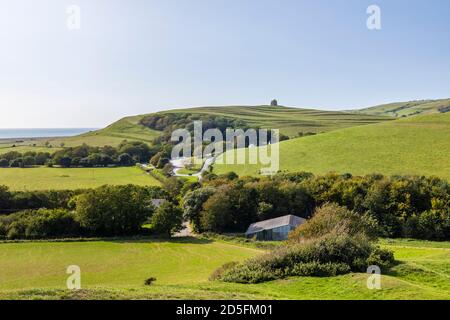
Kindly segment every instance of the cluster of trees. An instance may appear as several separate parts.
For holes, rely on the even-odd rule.
[[[24,193],[10,192],[6,187],[0,187],[0,231],[0,238],[9,239],[31,239],[94,236],[127,236],[144,234],[150,232],[164,236],[169,236],[181,229],[183,220],[182,210],[178,206],[170,201],[166,201],[156,209],[153,205],[151,200],[168,198],[167,192],[158,187],[142,187],[131,185],[124,186],[104,186],[96,189],[73,191],[30,192]],[[17,202],[23,195],[27,200],[21,200]],[[144,228],[144,224],[148,224],[149,228]],[[13,212],[9,208],[13,208],[17,212]]]
[[[94,147],[84,144],[77,147],[70,147],[57,151],[52,154],[45,152],[31,152],[21,153],[13,151],[0,156],[0,167],[27,167],[37,165],[42,165],[68,167],[103,167],[115,165],[118,166],[128,166],[133,165],[139,162],[148,162],[150,158],[158,152],[142,142],[132,141],[123,141],[117,148],[109,146],[99,147]]]
[[[155,114],[144,117],[140,122],[143,125],[154,130],[163,131],[152,143],[158,151],[151,160],[151,164],[158,168],[164,168],[168,163],[171,155],[171,151],[174,144],[179,143],[171,141],[172,132],[179,128],[188,129],[193,137],[194,121],[202,121],[202,133],[209,129],[218,129],[225,138],[227,129],[241,129],[245,131],[252,128],[259,129],[259,127],[250,125],[244,121],[239,119],[233,119],[219,116],[199,114],[180,113],[169,113],[165,114]],[[279,139],[281,141],[290,139],[289,137],[281,133]],[[202,149],[211,142],[205,141]],[[194,142],[192,141],[191,150],[194,150]],[[246,148],[250,145],[246,140]],[[269,133],[269,140],[271,138]]]
[[[38,165],[44,165],[48,163],[51,159],[50,153],[46,152],[29,152],[21,153],[14,151],[12,151],[7,153],[0,155],[0,167],[4,168],[7,167],[24,167]]]
[[[323,176],[314,176],[308,173],[280,174],[271,178],[260,178],[246,177],[239,179],[234,173],[222,176],[207,175],[201,188],[188,192],[184,197],[182,202],[185,218],[190,220],[196,232],[242,232],[253,222],[291,214],[306,218],[310,217],[316,208],[326,203],[335,203],[345,207],[361,215],[368,214],[376,220],[379,226],[379,235],[387,237],[409,237],[422,239],[445,240],[450,239],[450,186],[447,181],[433,177],[407,177],[403,176],[385,177],[381,175],[370,175],[362,177],[354,177],[350,174],[340,175],[331,173]]]

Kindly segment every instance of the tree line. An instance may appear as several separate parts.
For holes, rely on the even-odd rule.
[[[167,235],[176,231],[184,220],[189,222],[195,232],[234,233],[243,233],[251,223],[291,214],[310,219],[318,207],[331,203],[341,206],[360,216],[367,216],[377,223],[377,235],[384,237],[407,237],[432,240],[450,240],[450,186],[446,180],[434,177],[397,176],[387,177],[376,174],[364,176],[341,175],[332,173],[318,177],[309,173],[279,174],[272,177],[238,177],[234,172],[219,176],[209,173],[204,175],[203,183],[184,181],[173,177],[165,180],[163,187],[105,186],[97,189],[68,191],[11,191],[6,187],[0,187],[0,222],[1,226],[0,237],[29,237],[25,227],[16,228],[14,222],[26,223],[44,215],[51,219],[72,217],[78,227],[70,230],[82,230],[77,235],[91,235],[114,236],[140,234],[145,231],[144,223],[156,230],[163,230],[162,234]],[[155,197],[167,200],[159,213],[149,204]]]
[[[387,177],[378,174],[363,176],[341,175],[332,173],[321,176],[315,176],[309,173],[281,174],[270,178],[238,177],[233,173],[221,176],[210,174],[206,175],[202,186],[186,194],[182,200],[185,218],[191,221],[193,228],[198,232],[244,232],[251,223],[290,214],[309,219],[316,208],[327,203],[335,203],[361,215],[368,214],[377,221],[379,235],[386,237],[407,237],[434,240],[450,240],[450,186],[447,181],[436,177],[397,176]]]
[[[148,162],[150,158],[154,156],[157,152],[146,144],[142,142],[132,141],[123,141],[117,148],[112,146],[96,147],[89,146],[85,144],[75,147],[67,147],[51,154],[48,152],[35,152],[31,151],[23,153],[13,151],[0,155],[0,167],[18,167],[22,168],[36,166],[58,166],[66,168],[71,167],[96,167],[119,166],[130,166],[140,162]]]
[[[143,187],[132,185],[124,186],[103,186],[96,189],[72,191],[22,192],[10,192],[6,187],[0,187],[0,231],[0,239],[36,239],[105,236],[106,237],[154,234],[169,236],[181,229],[183,220],[182,210],[169,199],[156,208],[151,200],[168,198],[167,193],[159,187]],[[12,214],[10,210],[14,210]]]

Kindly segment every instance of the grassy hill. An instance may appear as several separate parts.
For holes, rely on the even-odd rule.
[[[350,173],[358,175],[377,173],[389,175],[397,174],[434,175],[450,179],[450,144],[448,140],[450,133],[450,113],[446,113],[407,118],[385,123],[348,128],[317,135],[285,141],[280,144],[280,169],[293,172],[298,171],[307,171],[319,174],[335,171],[341,173]],[[213,172],[222,173],[233,171],[241,175],[258,175],[259,165],[222,165],[216,164]]]
[[[374,115],[379,116],[402,117],[407,117],[417,115],[423,115],[433,113],[443,113],[450,112],[450,99],[441,99],[439,100],[424,100],[404,102],[400,102],[381,105],[359,110],[356,112],[359,113]]]
[[[251,125],[274,129],[280,129],[282,133],[295,138],[299,132],[303,132],[320,133],[348,127],[375,123],[390,120],[389,117],[368,115],[333,111],[324,111],[284,107],[258,106],[225,106],[223,107],[205,107],[186,109],[181,109],[158,112],[161,114],[176,113],[181,114],[185,113],[203,115],[214,115],[234,119],[240,119]],[[117,145],[125,139],[130,140],[136,140],[151,143],[161,132],[152,130],[140,124],[140,120],[149,114],[124,118],[103,129],[74,137],[53,139],[49,140],[53,146],[60,146],[62,142],[67,146],[75,146],[84,143],[94,146]]]
[[[67,146],[78,146],[84,143],[93,146],[103,146],[107,145],[116,146],[124,140],[135,141],[141,141],[151,143],[160,133],[160,132],[153,130],[139,124],[139,122],[143,116],[133,116],[124,118],[114,123],[103,129],[86,133],[84,134],[72,137],[66,137],[47,140],[54,146],[60,146],[62,142]]]
[[[230,261],[239,261],[259,254],[263,251],[251,247],[225,242],[215,242],[191,238],[166,241],[150,240],[112,240],[75,242],[54,242],[42,241],[18,243],[0,243],[0,299],[267,299],[395,299],[450,299],[449,265],[450,261],[450,243],[446,242],[441,243],[403,240],[383,241],[382,245],[393,250],[396,258],[401,262],[388,273],[382,275],[381,290],[367,290],[367,274],[355,273],[334,277],[297,277],[257,284],[243,284],[215,282],[208,281],[208,277],[216,268]],[[81,291],[67,291],[65,285],[67,277],[66,268],[74,263],[81,268]],[[151,277],[157,278],[152,286],[144,286],[144,280]]]

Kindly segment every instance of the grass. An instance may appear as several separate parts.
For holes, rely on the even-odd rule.
[[[13,147],[10,145],[5,146],[0,144],[0,158],[2,154],[3,154],[14,151],[19,153],[34,152],[38,153],[41,152],[47,152],[51,154],[62,149],[58,148],[50,148],[42,146],[33,146],[19,145],[15,147]]]
[[[228,242],[186,238],[168,241],[146,240],[129,240],[78,242],[42,242],[0,243],[0,299],[395,299],[450,299],[450,242],[439,243],[404,240],[383,240],[382,245],[393,250],[400,263],[387,274],[382,276],[382,290],[370,290],[366,288],[367,274],[351,274],[328,278],[298,277],[258,284],[248,285],[207,281],[208,277],[214,269],[227,262],[238,261],[260,254],[262,251],[252,247]],[[81,280],[83,291],[65,291],[65,282],[68,276],[65,272],[67,265],[78,264],[81,268]],[[150,277],[156,277],[156,283],[151,286],[144,286],[143,281]]]
[[[298,135],[299,132],[311,132],[318,133],[348,127],[373,123],[390,120],[388,117],[331,111],[322,111],[305,109],[281,107],[259,106],[226,106],[224,107],[206,107],[165,111],[160,113],[187,113],[213,115],[236,119],[241,119],[252,125],[260,126],[265,128],[280,129],[282,133],[293,137]],[[159,131],[152,130],[144,126],[139,123],[142,118],[149,114],[127,117],[120,120],[103,129],[83,134],[78,136],[49,139],[43,139],[38,143],[43,144],[47,141],[54,146],[60,146],[62,142],[67,146],[77,146],[85,143],[92,146],[102,146],[107,145],[116,146],[124,140],[135,141],[142,141],[151,144],[154,139],[160,135]]]
[[[11,190],[26,190],[75,189],[94,188],[105,184],[116,185],[133,184],[146,186],[147,185],[152,186],[161,184],[157,180],[136,167],[104,168],[55,168],[40,167],[36,168],[6,168],[0,169],[0,184],[8,186]]]
[[[433,113],[438,113],[440,109],[445,109],[450,107],[450,99],[442,99],[440,100],[424,100],[404,102],[400,102],[381,105],[359,110],[359,113],[369,114],[379,116],[403,117],[407,117],[415,115],[421,115]]]
[[[147,128],[139,124],[140,119],[144,116],[133,116],[124,118],[103,129],[86,133],[78,136],[57,138],[48,140],[53,146],[58,146],[62,143],[69,147],[78,146],[85,143],[91,146],[106,146],[104,145],[117,146],[124,140],[133,141],[142,141],[150,144],[160,133],[160,132]]]
[[[390,120],[389,117],[359,114],[334,111],[326,111],[278,106],[279,107],[267,106],[227,106],[223,107],[206,107],[165,111],[160,113],[187,113],[218,116],[229,118],[242,120],[252,126],[257,126],[270,129],[279,129],[280,132],[291,137],[297,137],[299,132],[307,133],[308,132],[317,133],[326,132],[343,128],[381,122]]]
[[[450,134],[450,113],[411,117],[390,122],[343,129],[319,135],[295,139],[280,143],[280,170],[291,172],[305,171],[322,174],[332,171],[340,173],[351,173],[357,175],[380,173],[387,175],[417,175],[438,176],[442,178],[450,179],[450,166],[448,166],[448,160],[450,156],[450,145],[447,138]],[[241,175],[257,175],[261,166],[248,164],[244,165],[214,164],[214,172],[221,173],[233,171]]]

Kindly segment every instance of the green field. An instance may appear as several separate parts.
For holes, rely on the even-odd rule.
[[[382,276],[382,290],[368,290],[366,284],[367,274],[355,274],[326,278],[301,277],[250,285],[215,282],[208,281],[209,275],[223,263],[242,260],[263,253],[256,248],[230,243],[188,238],[168,241],[146,240],[133,240],[70,242],[42,242],[0,243],[0,299],[53,299],[64,298],[89,299],[288,299],[450,299],[450,242],[440,243],[401,240],[397,241],[383,241],[383,246],[391,248],[400,264],[396,266],[387,274]],[[68,265],[78,265],[81,269],[81,284],[83,290],[76,292],[65,291],[65,283],[67,278],[66,269]],[[151,286],[144,286],[143,281],[150,277],[156,277],[156,282]]]
[[[450,111],[450,99],[442,99],[438,100],[424,100],[404,102],[399,102],[381,105],[359,110],[356,112],[360,113],[369,114],[379,116],[406,117],[417,115],[422,115],[434,113],[438,113],[442,111],[446,112]]]
[[[305,171],[322,174],[332,171],[340,173],[351,173],[357,175],[380,173],[387,175],[399,174],[404,175],[433,175],[450,179],[450,168],[449,164],[450,152],[450,144],[448,140],[450,133],[450,113],[413,117],[390,122],[344,129],[313,136],[284,141],[280,143],[280,170],[292,172]],[[214,164],[214,170],[217,174],[233,171],[241,175],[258,175],[259,165],[238,165]]]
[[[115,185],[133,184],[146,186],[147,185],[151,186],[160,184],[156,179],[148,175],[138,168],[134,167],[106,168],[54,168],[41,167],[37,168],[4,168],[0,169],[0,185],[6,185],[12,190],[28,190],[73,189],[95,188],[106,184]]]

